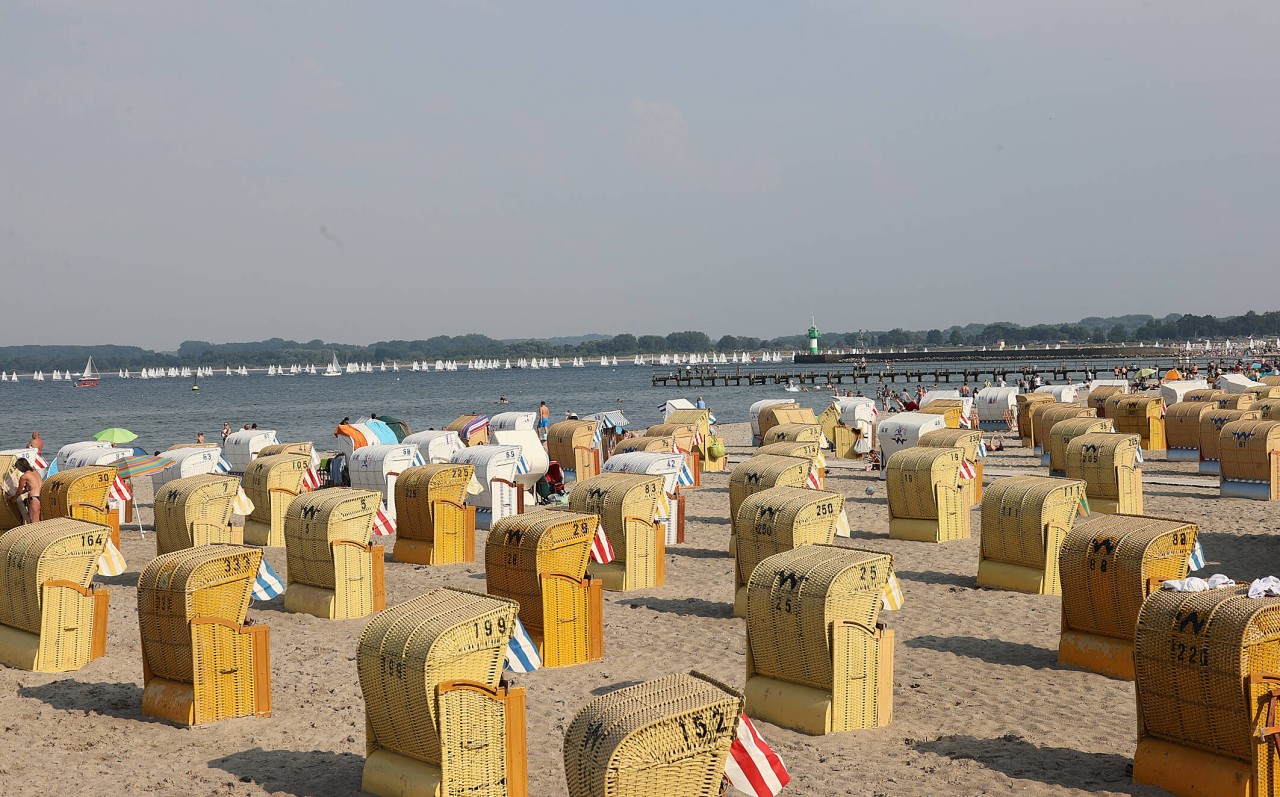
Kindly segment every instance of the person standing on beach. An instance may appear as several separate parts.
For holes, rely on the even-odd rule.
[[[19,497],[25,493],[27,497],[21,501],[27,510],[27,519],[29,523],[37,523],[42,519],[40,495],[42,483],[42,478],[39,472],[23,457],[16,460],[15,467],[20,473],[17,485],[13,491],[6,497],[9,501],[17,503]]]
[[[43,439],[38,431],[34,431],[28,443],[28,448],[34,448],[38,454],[43,454],[44,443]]]
[[[547,441],[549,426],[549,419],[550,411],[545,401],[541,401],[539,409],[539,420],[538,422],[540,435],[543,442]]]
[[[224,448],[225,447],[226,441],[230,434],[231,434],[231,430],[228,422],[224,422],[223,429],[222,427],[221,437]]]
[[[707,407],[705,400],[702,396],[698,396],[695,406],[698,409],[706,409]]]

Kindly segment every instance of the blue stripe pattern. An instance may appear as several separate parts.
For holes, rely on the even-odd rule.
[[[542,662],[536,646],[517,616],[511,638],[507,648],[505,665],[506,669],[519,673],[533,672],[542,666]]]
[[[264,558],[261,562],[252,592],[253,599],[263,601],[270,600],[285,592],[286,586]]]
[[[1189,572],[1195,572],[1203,569],[1206,565],[1205,555],[1198,538],[1193,550],[1189,558],[1188,567]]]

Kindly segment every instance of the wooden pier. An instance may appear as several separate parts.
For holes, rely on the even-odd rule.
[[[809,370],[744,371],[739,367],[731,371],[722,371],[715,367],[698,367],[683,371],[655,371],[652,375],[652,386],[695,388],[693,387],[784,385],[792,383],[824,387],[828,386],[893,383],[900,381],[932,384],[998,382],[1003,379],[1008,384],[1014,384],[1020,379],[1028,380],[1038,375],[1047,382],[1064,383],[1070,380],[1081,383],[1097,378],[1114,378],[1111,368],[1026,365],[1017,367],[932,368],[878,369],[847,367],[843,369]]]

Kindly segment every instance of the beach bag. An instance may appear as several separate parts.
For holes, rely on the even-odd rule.
[[[725,447],[721,438],[714,436],[709,436],[709,443],[707,449],[709,458],[715,460],[724,458],[726,453]]]

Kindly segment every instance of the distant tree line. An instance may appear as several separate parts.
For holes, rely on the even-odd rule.
[[[173,352],[159,352],[131,346],[52,346],[30,345],[0,347],[0,370],[27,372],[38,370],[80,370],[90,355],[100,370],[114,371],[122,368],[200,366],[247,366],[323,364],[336,355],[340,362],[398,362],[478,359],[559,358],[648,355],[665,353],[757,351],[761,349],[806,349],[805,334],[772,338],[725,335],[714,341],[701,331],[680,331],[661,336],[624,333],[570,344],[537,339],[505,341],[478,334],[433,337],[423,340],[393,340],[364,345],[333,343],[316,339],[305,342],[276,338],[256,342],[220,343],[185,341]],[[1248,312],[1239,316],[1220,318],[1208,315],[1172,314],[1159,319],[1146,315],[1086,318],[1076,323],[1024,325],[1002,322],[920,330],[895,329],[822,334],[822,348],[845,347],[981,346],[1004,341],[1009,345],[1062,342],[1074,344],[1176,341],[1230,337],[1280,337],[1280,311]]]

